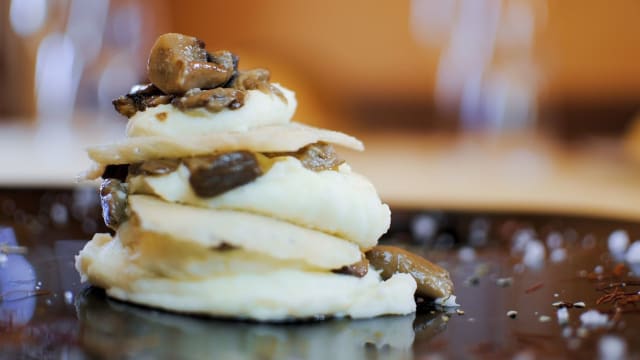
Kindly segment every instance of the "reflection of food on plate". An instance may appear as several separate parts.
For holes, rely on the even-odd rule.
[[[413,359],[412,348],[415,337],[420,337],[422,344],[445,329],[446,323],[439,314],[420,314],[418,321],[414,314],[351,321],[343,320],[291,324],[284,326],[273,324],[234,322],[172,315],[108,300],[100,290],[91,288],[77,297],[76,307],[82,330],[79,335],[82,347],[97,357],[108,355],[113,358],[119,356],[158,358],[194,358],[239,359],[250,358],[283,359],[295,358],[306,359],[368,359],[378,353],[390,358]]]
[[[134,87],[131,93],[113,101],[118,111],[129,118],[126,138],[123,142],[88,149],[94,164],[86,178],[104,178],[101,188],[104,220],[117,234],[97,234],[78,255],[76,265],[83,279],[106,289],[108,295],[119,299],[180,312],[274,321],[332,316],[362,318],[388,314],[408,314],[415,311],[414,293],[425,298],[447,298],[454,290],[447,270],[395,247],[376,246],[379,237],[388,230],[391,213],[368,180],[354,172],[336,153],[334,145],[362,151],[362,142],[346,134],[302,125],[291,121],[296,105],[294,93],[269,81],[269,71],[261,69],[238,71],[238,57],[227,51],[207,52],[201,40],[178,34],[161,35],[151,51],[148,69],[152,84]]]

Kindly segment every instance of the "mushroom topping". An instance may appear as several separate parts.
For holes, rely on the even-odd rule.
[[[236,79],[233,82],[233,87],[240,90],[258,90],[267,94],[273,94],[286,104],[288,101],[282,92],[276,87],[270,83],[270,71],[266,69],[261,69],[259,68],[246,71],[239,72]]]
[[[217,88],[209,90],[191,89],[182,97],[173,99],[172,103],[175,107],[183,111],[194,108],[204,107],[211,112],[217,112],[227,108],[233,110],[239,108],[244,105],[245,93],[238,90],[227,88]]]
[[[321,142],[317,142],[306,146],[295,152],[287,152],[265,153],[265,155],[269,157],[290,156],[297,158],[305,168],[313,171],[336,170],[344,161],[339,158],[338,155],[331,144]]]
[[[152,84],[147,84],[145,85],[138,85],[133,88],[130,93],[113,100],[113,104],[116,110],[121,114],[127,117],[132,117],[137,111],[143,111],[147,108],[154,107],[163,104],[169,104],[174,96],[162,94],[162,91]]]
[[[262,171],[254,154],[247,151],[235,151],[221,154],[209,157],[199,157],[186,159],[182,160],[190,171],[190,176],[189,181],[194,192],[201,197],[212,197],[221,194],[234,188],[248,183],[262,175]]]
[[[381,275],[385,280],[397,273],[406,273],[412,276],[415,280],[417,284],[416,295],[432,298],[441,298],[452,294],[453,290],[453,284],[447,271],[441,267],[419,256],[397,247],[391,246],[375,246],[366,253],[366,257],[375,269],[382,270]]]
[[[101,204],[103,217],[106,225],[113,230],[117,230],[118,226],[127,220],[128,216],[126,211],[127,197],[127,185],[124,183],[116,179],[107,179],[102,182],[100,189]]]
[[[229,51],[219,51],[212,53],[207,53],[204,42],[196,38],[175,33],[168,33],[159,37],[152,48],[148,62],[148,76],[152,83],[167,94],[182,94],[192,88],[211,89],[226,83],[230,80],[235,70],[234,63],[237,64],[237,58]]]

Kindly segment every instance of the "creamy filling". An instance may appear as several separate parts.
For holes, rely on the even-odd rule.
[[[153,136],[179,137],[184,136],[197,136],[213,132],[230,131],[245,131],[250,129],[267,125],[290,123],[297,105],[294,93],[276,84],[271,85],[280,93],[281,97],[272,93],[265,93],[259,90],[246,90],[243,96],[243,106],[232,109],[222,106],[215,112],[208,111],[206,106],[196,107],[185,107],[181,110],[170,103],[159,104],[134,113],[129,119],[126,133],[128,137]]]
[[[84,279],[104,288],[111,297],[180,312],[247,318],[259,320],[284,320],[292,318],[299,318],[331,316],[361,318],[390,314],[406,314],[416,311],[413,296],[416,287],[414,279],[405,274],[397,274],[384,282],[376,271],[371,270],[362,278],[339,275],[328,272],[309,272],[304,270],[283,268],[259,273],[231,273],[221,276],[211,276],[200,279],[175,279],[168,277],[159,277],[130,261],[131,253],[120,241],[105,234],[98,234],[87,245],[76,258],[76,267]]]
[[[251,182],[210,198],[199,197],[193,190],[189,182],[191,176],[188,168],[183,165],[170,174],[157,176],[135,176],[129,178],[130,192],[155,195],[166,201],[216,209],[228,209],[259,214],[279,219],[308,228],[321,231],[353,242],[366,249],[375,245],[379,237],[386,232],[390,223],[390,212],[388,206],[381,202],[372,184],[366,179],[352,172],[348,164],[342,164],[337,171],[328,170],[316,172],[308,170],[295,158],[287,156],[268,160],[272,162],[268,170]]]

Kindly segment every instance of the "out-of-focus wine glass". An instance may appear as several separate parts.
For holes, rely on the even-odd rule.
[[[0,77],[5,80],[0,83],[0,118],[30,119],[41,127],[70,128],[72,119],[80,117],[89,121],[98,120],[112,112],[111,99],[127,92],[133,83],[144,80],[145,74],[143,60],[150,42],[163,27],[165,3],[139,0],[9,0],[0,4],[0,47]]]

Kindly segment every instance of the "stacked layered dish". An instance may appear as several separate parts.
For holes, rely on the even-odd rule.
[[[446,270],[394,247],[376,246],[379,237],[389,229],[390,212],[367,179],[355,173],[335,154],[334,145],[363,151],[363,144],[351,136],[290,121],[296,109],[295,93],[269,81],[269,71],[261,69],[238,71],[238,57],[227,51],[207,52],[201,40],[178,34],[165,34],[158,39],[150,53],[148,69],[151,84],[134,87],[130,93],[114,101],[117,111],[129,117],[125,141],[88,149],[94,165],[84,176],[89,179],[103,178],[101,192],[104,220],[116,234],[96,234],[75,259],[82,279],[105,289],[110,297],[172,311],[273,321],[331,316],[370,317],[385,314],[406,314],[415,311],[414,293],[433,299],[450,295],[453,289]]]

